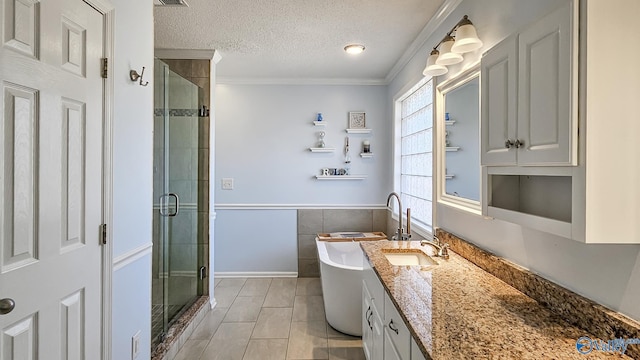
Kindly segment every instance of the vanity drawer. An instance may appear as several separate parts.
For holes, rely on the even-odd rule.
[[[385,347],[385,359],[390,358],[397,358],[406,360],[411,359],[411,336],[407,327],[395,306],[387,294],[385,292],[384,299],[384,321]]]

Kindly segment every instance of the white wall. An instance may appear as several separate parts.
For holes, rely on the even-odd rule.
[[[584,245],[571,240],[536,231],[498,220],[489,220],[444,206],[438,205],[436,225],[493,252],[504,257],[580,294],[640,321],[640,309],[637,305],[640,294],[640,245]],[[561,2],[554,0],[531,1],[527,0],[486,0],[482,1],[464,0],[436,31],[415,56],[390,84],[388,98],[392,99],[401,88],[420,79],[428,52],[463,15],[467,14],[476,27],[484,45],[482,49],[465,57],[465,63],[451,69],[440,81],[479,59],[482,53],[513,32],[560,6]]]
[[[390,125],[385,116],[387,108],[385,86],[267,85],[231,85],[219,84],[216,88],[216,156],[215,160],[216,174],[216,205],[238,204],[380,204],[386,200],[385,188],[391,176],[385,169],[390,160]],[[349,134],[351,145],[351,174],[366,174],[368,178],[362,181],[318,181],[313,177],[324,167],[344,168],[343,146],[345,141],[349,111],[366,111],[367,126],[374,130],[370,135]],[[317,132],[322,130],[326,132],[325,140],[326,146],[337,148],[332,154],[311,153],[308,149],[317,145]],[[360,159],[361,141],[369,138],[375,159]],[[230,191],[220,189],[221,178],[234,178],[235,189]],[[314,127],[312,123],[317,113],[322,111],[326,127]]]
[[[216,238],[215,249],[216,247],[215,270],[217,275],[230,275],[234,273],[254,273],[254,275],[275,276],[286,275],[291,276],[296,274],[298,270],[297,231],[297,210],[220,210],[217,215]]]
[[[140,359],[150,358],[151,274],[152,194],[153,83],[153,4],[151,0],[144,1],[112,0],[116,8],[115,21],[115,46],[110,73],[114,80],[115,96],[114,100],[113,159],[113,257],[116,264],[113,277],[112,359],[130,359],[131,338],[137,331],[141,331]],[[141,87],[129,79],[129,70],[134,69],[140,71],[145,66],[145,80],[151,81],[148,87]]]
[[[391,158],[391,124],[388,119],[388,107],[386,86],[346,85],[253,85],[217,84],[215,95],[215,177],[213,181],[217,216],[215,235],[215,272],[229,271],[230,267],[220,263],[237,251],[250,252],[246,256],[258,256],[261,248],[246,246],[241,230],[253,226],[255,220],[268,218],[275,213],[265,213],[274,207],[281,209],[340,207],[378,207],[385,202],[392,176],[388,169]],[[359,181],[319,181],[314,178],[323,167],[344,168],[343,146],[347,135],[348,111],[365,111],[368,128],[374,131],[367,135],[350,134],[351,174],[367,174],[367,179]],[[269,230],[276,234],[288,234],[286,239],[264,239],[264,242],[277,241],[282,252],[297,257],[296,232],[289,233],[291,222],[273,222]],[[311,153],[308,149],[317,145],[318,131],[325,131],[325,146],[337,148],[334,153]],[[233,271],[268,271],[276,266],[273,262],[258,269],[252,264],[237,263]],[[364,138],[370,140],[374,159],[363,159],[359,156]],[[221,190],[221,178],[234,178],[234,190]],[[323,115],[326,127],[315,127],[312,123],[320,111]],[[230,211],[253,209],[245,216],[234,216]]]

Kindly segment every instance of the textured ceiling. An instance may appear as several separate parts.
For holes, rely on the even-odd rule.
[[[155,47],[161,49],[216,49],[223,57],[217,67],[217,76],[224,79],[249,80],[318,80],[383,82],[398,61],[442,4],[444,0],[188,0],[189,7],[155,6]],[[348,43],[359,43],[366,46],[365,52],[357,56],[348,55],[342,50]]]

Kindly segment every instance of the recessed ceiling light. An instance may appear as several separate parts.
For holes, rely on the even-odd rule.
[[[365,49],[366,48],[362,45],[358,44],[351,44],[346,46],[345,45],[344,50],[349,54],[353,54],[353,55],[362,53]]]

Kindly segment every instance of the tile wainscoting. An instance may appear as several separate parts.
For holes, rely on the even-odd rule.
[[[298,246],[298,277],[319,277],[319,266],[315,240],[317,234],[344,231],[371,232],[378,231],[384,232],[388,234],[387,226],[390,216],[390,212],[386,209],[299,209],[297,212],[298,224],[297,228]]]

